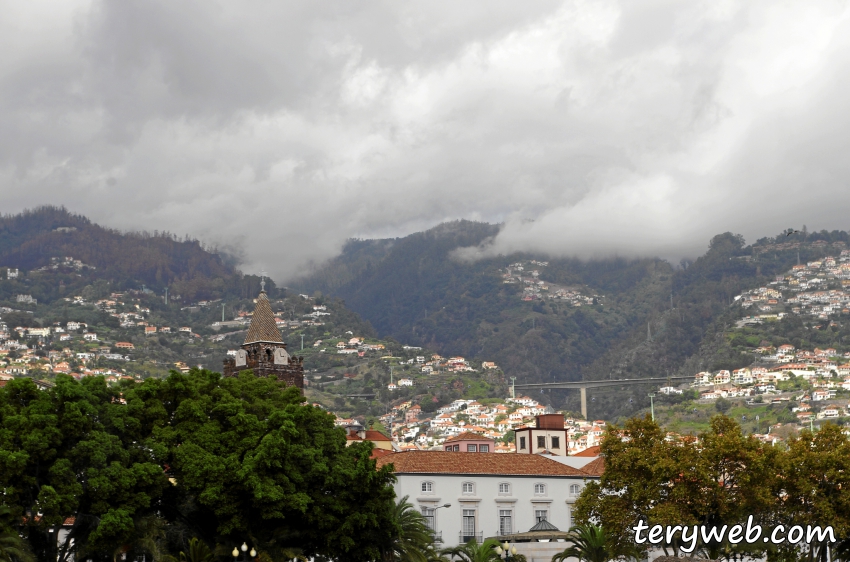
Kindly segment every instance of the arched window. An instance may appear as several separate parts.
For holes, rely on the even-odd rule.
[[[569,488],[570,495],[573,496],[577,496],[579,495],[581,490],[581,486],[578,484],[571,484]]]
[[[429,481],[422,481],[421,484],[421,492],[424,494],[429,494],[433,493],[433,482]]]
[[[499,484],[499,495],[510,495],[511,491],[511,488],[509,483],[503,482]]]
[[[534,495],[537,496],[542,496],[546,495],[546,485],[542,483],[535,483],[534,486]]]
[[[465,495],[473,495],[475,490],[475,486],[473,482],[463,482],[462,485],[462,494]]]

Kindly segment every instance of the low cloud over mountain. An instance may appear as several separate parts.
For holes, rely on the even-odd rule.
[[[233,2],[94,2],[27,2],[9,6],[0,26],[4,56],[0,62],[0,187],[7,212],[49,203],[65,205],[113,228],[157,228],[197,236],[243,255],[245,269],[263,269],[282,280],[338,252],[347,237],[400,235],[458,217],[506,223],[500,235],[471,255],[530,249],[560,255],[659,255],[670,257],[701,253],[712,235],[729,229],[752,238],[787,227],[846,228],[850,117],[844,107],[850,95],[850,8],[830,1],[778,5],[773,2],[544,2],[525,4],[290,2],[245,5]]]

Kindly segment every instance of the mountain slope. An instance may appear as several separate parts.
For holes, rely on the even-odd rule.
[[[497,226],[460,221],[394,240],[358,241],[349,245],[341,256],[298,284],[306,289],[318,287],[344,299],[348,305],[373,324],[379,333],[438,349],[442,353],[497,361],[508,377],[516,376],[519,382],[536,382],[690,374],[703,369],[736,368],[753,362],[752,354],[730,344],[725,334],[742,313],[731,303],[741,291],[764,284],[796,263],[824,255],[824,243],[849,238],[845,232],[802,233],[765,238],[748,247],[741,236],[727,233],[713,237],[705,254],[694,261],[684,260],[677,268],[660,259],[614,259],[598,260],[550,259],[544,268],[533,265],[547,284],[573,288],[595,297],[594,304],[576,307],[550,297],[523,302],[523,285],[502,282],[512,263],[537,263],[546,257],[523,254],[485,259],[472,263],[451,260],[454,248],[475,245],[496,234]],[[628,387],[597,392],[590,413],[613,417],[630,413],[648,403],[646,388]],[[577,406],[577,397],[564,391],[541,397],[558,405]],[[337,284],[326,282],[335,273]]]
[[[0,217],[0,266],[31,270],[52,265],[54,258],[71,257],[97,269],[97,278],[110,280],[119,286],[143,284],[157,291],[170,287],[172,295],[180,295],[190,301],[220,297],[227,293],[248,293],[241,287],[241,275],[233,268],[225,264],[219,255],[207,250],[196,240],[179,240],[169,233],[123,233],[96,225],[84,217],[72,214],[63,208],[42,207],[20,214]],[[59,293],[45,288],[40,298],[56,298]]]
[[[450,256],[457,247],[477,245],[498,232],[495,225],[460,221],[391,241],[375,241],[382,252],[373,251],[370,260],[363,259],[364,241],[348,246],[342,256],[299,284],[306,289],[322,288],[344,299],[348,305],[367,319],[382,334],[438,349],[445,354],[457,354],[495,360],[510,374],[526,381],[580,380],[583,368],[605,353],[612,343],[624,337],[662,303],[669,292],[672,267],[658,259],[625,260],[615,259],[586,262],[578,260],[551,260],[540,275],[547,282],[597,295],[597,305],[577,306],[554,300],[522,301],[522,285],[503,283],[504,268],[518,260],[532,260],[535,256],[519,255],[487,259],[471,263],[454,261]],[[342,269],[351,280],[332,289],[324,280]],[[344,264],[364,264],[355,273]]]

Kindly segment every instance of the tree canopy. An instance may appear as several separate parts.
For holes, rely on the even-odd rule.
[[[804,525],[832,526],[836,539],[850,536],[850,439],[837,425],[825,424],[816,434],[805,430],[784,449],[743,434],[736,421],[719,414],[712,419],[710,430],[697,436],[671,440],[650,417],[630,419],[622,428],[610,425],[600,447],[607,466],[601,479],[586,486],[576,505],[576,519],[583,524],[598,522],[610,535],[610,540],[620,545],[634,544],[634,527],[640,520],[649,525],[704,525],[716,528],[745,524],[752,514],[754,523],[766,527]],[[727,558],[735,554],[766,554],[772,559],[797,559],[823,557],[825,544],[807,544],[805,553],[800,545],[733,544],[727,539],[699,543],[699,548],[711,559]],[[680,531],[663,547],[676,549],[684,545]]]
[[[394,499],[390,469],[376,470],[368,443],[347,446],[343,430],[334,426],[333,417],[321,409],[305,404],[298,389],[247,372],[231,379],[200,369],[185,375],[174,372],[169,378],[108,387],[100,376],[78,380],[59,375],[55,388],[43,391],[26,379],[14,380],[0,390],[0,484],[10,511],[27,523],[21,530],[38,558],[67,560],[82,553],[93,560],[112,559],[116,552],[184,551],[195,536],[211,547],[247,543],[268,554],[286,550],[350,560],[378,559],[397,527],[391,517]],[[61,527],[70,530],[69,540],[59,544],[54,538]]]

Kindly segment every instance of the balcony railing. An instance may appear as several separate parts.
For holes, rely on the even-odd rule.
[[[462,531],[459,534],[459,543],[464,544],[474,539],[479,544],[483,542],[483,531],[475,533],[469,534]]]

